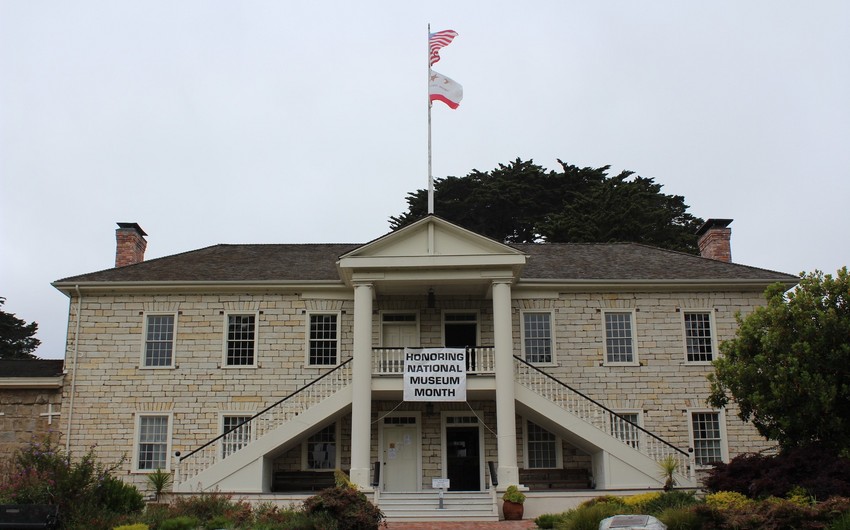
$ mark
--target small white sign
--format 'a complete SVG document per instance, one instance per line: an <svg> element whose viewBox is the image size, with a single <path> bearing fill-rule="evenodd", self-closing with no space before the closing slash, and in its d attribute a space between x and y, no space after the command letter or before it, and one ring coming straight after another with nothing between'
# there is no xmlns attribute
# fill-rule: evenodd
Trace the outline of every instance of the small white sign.
<svg viewBox="0 0 850 530"><path fill-rule="evenodd" d="M450 479L442 478L436 478L432 480L432 489L448 489L450 486Z"/></svg>

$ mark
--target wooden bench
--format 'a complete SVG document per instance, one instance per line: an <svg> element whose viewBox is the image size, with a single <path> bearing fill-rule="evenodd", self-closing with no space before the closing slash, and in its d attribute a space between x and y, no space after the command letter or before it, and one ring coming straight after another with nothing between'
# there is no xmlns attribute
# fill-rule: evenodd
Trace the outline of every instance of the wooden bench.
<svg viewBox="0 0 850 530"><path fill-rule="evenodd" d="M520 483L532 490L563 490L586 489L590 487L590 479L588 471L582 468L576 468L574 469L519 469L519 475Z"/></svg>
<svg viewBox="0 0 850 530"><path fill-rule="evenodd" d="M272 482L272 492L300 492L317 491L331 487L335 485L334 471L279 471L273 473Z"/></svg>
<svg viewBox="0 0 850 530"><path fill-rule="evenodd" d="M0 505L0 529L54 529L58 523L58 506L39 504L34 504L30 505Z"/></svg>

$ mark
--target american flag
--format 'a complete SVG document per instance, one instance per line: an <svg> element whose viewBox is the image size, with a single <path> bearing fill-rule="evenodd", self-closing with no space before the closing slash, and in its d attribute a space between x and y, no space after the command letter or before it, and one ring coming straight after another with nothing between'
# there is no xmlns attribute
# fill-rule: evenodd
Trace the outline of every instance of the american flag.
<svg viewBox="0 0 850 530"><path fill-rule="evenodd" d="M432 66L440 60L439 54L439 50L451 43L454 38L459 34L452 30L445 30L429 34L430 65Z"/></svg>

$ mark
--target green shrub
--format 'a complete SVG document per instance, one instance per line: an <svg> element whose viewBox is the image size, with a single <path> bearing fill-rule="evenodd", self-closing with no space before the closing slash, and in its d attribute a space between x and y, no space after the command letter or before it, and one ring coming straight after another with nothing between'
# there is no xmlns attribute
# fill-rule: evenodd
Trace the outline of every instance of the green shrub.
<svg viewBox="0 0 850 530"><path fill-rule="evenodd" d="M159 530L193 530L201 524L198 518L189 516L179 516L163 521L159 526Z"/></svg>
<svg viewBox="0 0 850 530"><path fill-rule="evenodd" d="M59 526L65 528L111 528L120 524L122 516L138 512L144 507L142 496L134 486L126 484L114 477L113 473L123 462L108 467L97 461L93 447L79 459L65 453L49 435L42 441L32 443L16 452L0 478L0 500L5 503L26 504L49 504L59 506Z"/></svg>
<svg viewBox="0 0 850 530"><path fill-rule="evenodd" d="M597 502L589 505L584 505L565 513L563 519L556 523L555 529L559 530L597 530L601 521L605 518L624 513L632 513L620 502Z"/></svg>
<svg viewBox="0 0 850 530"><path fill-rule="evenodd" d="M218 492L211 493L202 493L197 495L183 496L176 497L170 506L170 512L172 516L187 516L195 518L201 522L205 522L220 516L226 516L234 511L238 510L238 503L233 502L229 496Z"/></svg>
<svg viewBox="0 0 850 530"><path fill-rule="evenodd" d="M378 529L384 514L361 492L353 488L335 486L321 491L317 495L310 497L304 501L304 512L311 516L326 514L336 521L338 530L363 530Z"/></svg>
<svg viewBox="0 0 850 530"><path fill-rule="evenodd" d="M694 511L687 507L669 507L655 516L666 525L668 530L700 530L702 527L702 522L700 516Z"/></svg>
<svg viewBox="0 0 850 530"><path fill-rule="evenodd" d="M99 505L109 511L119 514L129 514L141 512L145 506L143 495L135 486L127 484L120 480L110 475L105 475L95 489L95 498Z"/></svg>
<svg viewBox="0 0 850 530"><path fill-rule="evenodd" d="M833 520L831 524L828 528L831 530L850 530L850 512L847 512Z"/></svg>
<svg viewBox="0 0 850 530"><path fill-rule="evenodd" d="M204 524L204 528L208 530L225 529L230 529L235 527L234 522L227 517L223 515L219 515L212 518Z"/></svg>
<svg viewBox="0 0 850 530"><path fill-rule="evenodd" d="M564 517L563 514L544 514L534 519L534 521L537 527L541 529L551 529L555 528L557 523L561 521Z"/></svg>
<svg viewBox="0 0 850 530"><path fill-rule="evenodd" d="M668 509L685 508L689 507L701 502L696 496L696 491L687 491L676 490L669 491L650 499L641 506L640 513L644 513L650 515L657 515Z"/></svg>
<svg viewBox="0 0 850 530"><path fill-rule="evenodd" d="M149 530L148 525L140 523L136 523L138 524L133 524L117 526L111 530Z"/></svg>

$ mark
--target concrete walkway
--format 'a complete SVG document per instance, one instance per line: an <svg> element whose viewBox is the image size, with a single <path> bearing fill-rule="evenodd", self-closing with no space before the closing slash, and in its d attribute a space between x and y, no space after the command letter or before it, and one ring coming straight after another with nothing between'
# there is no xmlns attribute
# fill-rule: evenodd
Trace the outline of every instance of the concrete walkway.
<svg viewBox="0 0 850 530"><path fill-rule="evenodd" d="M533 520L524 520L520 521L476 522L475 521L459 522L387 522L387 530L528 530L536 528Z"/></svg>

